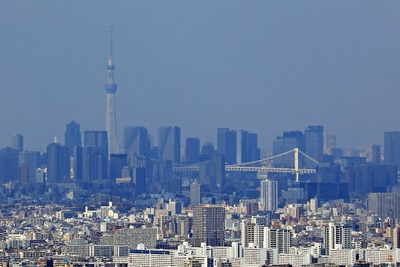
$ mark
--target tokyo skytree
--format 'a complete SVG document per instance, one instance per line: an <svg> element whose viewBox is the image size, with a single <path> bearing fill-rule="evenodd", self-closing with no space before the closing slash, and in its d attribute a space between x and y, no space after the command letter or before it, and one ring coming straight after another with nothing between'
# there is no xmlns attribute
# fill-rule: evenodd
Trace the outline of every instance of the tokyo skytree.
<svg viewBox="0 0 400 267"><path fill-rule="evenodd" d="M108 77L105 86L107 97L106 123L106 128L108 135L108 148L109 154L119 153L117 137L116 115L115 94L117 89L117 85L114 80L114 72L115 66L113 63L112 37L113 29L111 28L109 29L110 37L110 53L108 58L107 69Z"/></svg>

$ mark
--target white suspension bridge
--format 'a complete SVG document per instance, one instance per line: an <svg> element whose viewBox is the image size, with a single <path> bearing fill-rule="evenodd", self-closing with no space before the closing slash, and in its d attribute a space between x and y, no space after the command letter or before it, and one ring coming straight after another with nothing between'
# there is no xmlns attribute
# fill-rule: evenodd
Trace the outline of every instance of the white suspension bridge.
<svg viewBox="0 0 400 267"><path fill-rule="evenodd" d="M296 182L299 182L299 174L309 174L317 172L315 168L299 168L299 155L301 155L311 162L316 166L320 163L297 148L292 149L292 150L276 155L255 161L225 166L225 171L236 172L250 172L273 173L287 173L296 175ZM275 159L286 156L291 154L293 152L293 157L294 163L292 167L279 167L281 168L267 166L269 162L270 163ZM200 165L191 165L189 166L174 166L172 171L181 172L195 172L200 170ZM253 166L257 164L259 166Z"/></svg>

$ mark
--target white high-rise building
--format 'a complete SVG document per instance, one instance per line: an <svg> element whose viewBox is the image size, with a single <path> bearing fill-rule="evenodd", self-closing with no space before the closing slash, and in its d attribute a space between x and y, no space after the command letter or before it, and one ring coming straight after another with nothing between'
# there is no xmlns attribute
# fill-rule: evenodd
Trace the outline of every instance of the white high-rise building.
<svg viewBox="0 0 400 267"><path fill-rule="evenodd" d="M115 94L117 89L117 85L114 80L114 73L115 65L113 64L112 37L112 33L113 29L110 27L110 54L108 58L107 69L108 75L105 87L107 94L107 99L106 122L106 128L108 135L108 148L109 154L119 153L117 137L116 115Z"/></svg>
<svg viewBox="0 0 400 267"><path fill-rule="evenodd" d="M271 249L277 249L279 254L280 253L289 253L290 248L292 243L292 231L287 229L274 229L269 227L265 227L264 230L264 248Z"/></svg>
<svg viewBox="0 0 400 267"><path fill-rule="evenodd" d="M264 210L269 211L276 211L278 207L278 182L273 180L267 179L262 181L261 182L260 202Z"/></svg>
<svg viewBox="0 0 400 267"><path fill-rule="evenodd" d="M265 225L249 221L250 220L242 220L241 225L241 245L244 247L254 246L258 248L262 248L263 247L264 235L264 229Z"/></svg>
<svg viewBox="0 0 400 267"><path fill-rule="evenodd" d="M324 247L326 251L326 255L330 255L330 250L339 249L350 249L351 247L351 230L350 226L346 225L341 225L333 223L335 222L330 222L327 224L323 225L323 247Z"/></svg>
<svg viewBox="0 0 400 267"><path fill-rule="evenodd" d="M240 225L241 233L241 244L243 247L247 247L249 243L254 242L253 238L254 238L253 228L253 224L252 224L247 220L243 220Z"/></svg>

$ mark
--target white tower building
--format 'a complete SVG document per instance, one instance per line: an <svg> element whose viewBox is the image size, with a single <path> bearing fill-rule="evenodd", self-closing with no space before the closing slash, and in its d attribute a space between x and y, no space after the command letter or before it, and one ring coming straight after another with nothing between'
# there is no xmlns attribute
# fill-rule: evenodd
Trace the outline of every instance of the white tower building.
<svg viewBox="0 0 400 267"><path fill-rule="evenodd" d="M262 206L264 210L269 211L276 211L278 207L278 182L273 180L266 179L266 180L261 181L261 185L260 200Z"/></svg>
<svg viewBox="0 0 400 267"><path fill-rule="evenodd" d="M107 100L106 123L106 129L108 134L108 138L109 154L119 153L117 137L116 117L115 94L117 89L117 85L114 80L114 72L115 66L113 63L112 37L113 28L111 28L109 29L110 35L110 54L108 58L107 68L108 76L105 87L107 94Z"/></svg>
<svg viewBox="0 0 400 267"><path fill-rule="evenodd" d="M278 253L289 253L290 248L292 244L292 231L287 229L274 229L269 227L265 227L264 230L264 248L276 248L278 251Z"/></svg>
<svg viewBox="0 0 400 267"><path fill-rule="evenodd" d="M350 249L351 247L351 227L347 225L345 225L335 224L334 222L330 222L327 224L323 225L323 247L324 247L326 251L326 255L329 255L331 250L338 249Z"/></svg>

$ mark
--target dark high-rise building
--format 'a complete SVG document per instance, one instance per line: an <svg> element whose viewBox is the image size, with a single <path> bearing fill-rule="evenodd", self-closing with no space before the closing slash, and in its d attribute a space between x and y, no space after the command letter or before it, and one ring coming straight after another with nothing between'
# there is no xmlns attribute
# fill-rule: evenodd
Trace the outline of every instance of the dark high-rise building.
<svg viewBox="0 0 400 267"><path fill-rule="evenodd" d="M282 136L278 136L276 140L274 140L273 145L273 155L277 155L291 150L298 147L302 151L304 151L304 137L302 131L285 131ZM287 155L274 159L274 163L273 163L275 167L294 167L294 162L293 155Z"/></svg>
<svg viewBox="0 0 400 267"><path fill-rule="evenodd" d="M384 163L387 164L392 165L396 165L400 168L400 132L396 131L392 132L385 132L384 135Z"/></svg>
<svg viewBox="0 0 400 267"><path fill-rule="evenodd" d="M316 175L310 176L310 180L300 186L305 186L304 188L308 195L308 198L316 198L327 201L333 199L342 199L349 200L349 181L341 171L341 167L337 164L326 166L320 166L317 170Z"/></svg>
<svg viewBox="0 0 400 267"><path fill-rule="evenodd" d="M66 125L65 140L65 145L70 151L70 155L73 156L74 148L74 147L83 145L82 144L81 139L80 125L75 122L76 121L71 121L70 123Z"/></svg>
<svg viewBox="0 0 400 267"><path fill-rule="evenodd" d="M115 182L116 178L118 178L122 177L121 174L122 169L126 166L127 166L127 155L125 154L111 154L110 157L109 167L110 179L113 182Z"/></svg>
<svg viewBox="0 0 400 267"><path fill-rule="evenodd" d="M99 147L108 149L108 141L107 132L105 131L85 131L84 134L84 146L89 147Z"/></svg>
<svg viewBox="0 0 400 267"><path fill-rule="evenodd" d="M232 130L228 128L218 128L217 131L217 153L225 155L227 164L235 164L237 159L237 136L236 131Z"/></svg>
<svg viewBox="0 0 400 267"><path fill-rule="evenodd" d="M18 161L18 151L19 150L8 147L7 148L1 149L0 152L0 182L2 183L6 183L10 181L17 181L18 179L19 166Z"/></svg>
<svg viewBox="0 0 400 267"><path fill-rule="evenodd" d="M51 183L58 182L62 181L62 180L70 178L70 156L68 148L57 143L52 143L47 146L47 181Z"/></svg>
<svg viewBox="0 0 400 267"><path fill-rule="evenodd" d="M353 164L349 166L345 167L342 166L343 174L349 182L350 193L355 193L360 195L364 195L371 192L386 192L388 187L393 186L397 183L397 166L393 165L386 165L366 163L359 164Z"/></svg>
<svg viewBox="0 0 400 267"><path fill-rule="evenodd" d="M398 221L400 220L400 192L391 192L389 193L372 193L368 194L368 210L374 214L378 215L378 217L383 218L390 218L394 219Z"/></svg>
<svg viewBox="0 0 400 267"><path fill-rule="evenodd" d="M21 166L25 171L24 173L20 172L20 179L26 181L27 184L31 184L35 183L36 175L37 168L39 167L39 163L40 153L36 151L24 151L19 153L19 163L20 169L21 171Z"/></svg>
<svg viewBox="0 0 400 267"><path fill-rule="evenodd" d="M159 158L161 160L170 160L174 164L180 163L180 128L178 127L160 127L158 133Z"/></svg>
<svg viewBox="0 0 400 267"><path fill-rule="evenodd" d="M146 179L145 173L146 169L142 167L132 168L132 182L134 183L135 187L135 194L138 196L144 193L145 193L145 183L146 185L145 177Z"/></svg>
<svg viewBox="0 0 400 267"><path fill-rule="evenodd" d="M380 145L378 145L374 144L372 147L372 163L377 165L381 164L381 149Z"/></svg>
<svg viewBox="0 0 400 267"><path fill-rule="evenodd" d="M248 152L247 150L248 156L248 161L250 162L254 161L259 160L261 156L260 154L260 150L258 147L258 137L256 133L248 133Z"/></svg>
<svg viewBox="0 0 400 267"><path fill-rule="evenodd" d="M186 139L185 156L185 161L187 164L191 164L199 162L200 158L200 142L199 138L188 138Z"/></svg>
<svg viewBox="0 0 400 267"><path fill-rule="evenodd" d="M73 155L74 159L73 164L73 170L74 180L78 181L82 181L83 177L83 167L82 150L82 146L76 146L74 150L74 154Z"/></svg>
<svg viewBox="0 0 400 267"><path fill-rule="evenodd" d="M158 184L155 186L160 188L160 185L162 189L165 189L168 183L169 179L171 179L173 175L172 166L173 168L172 161L170 160L153 160L152 163L152 180L153 184Z"/></svg>
<svg viewBox="0 0 400 267"><path fill-rule="evenodd" d="M92 182L96 181L97 182L104 181L108 179L108 154L106 149L101 147L83 147L82 150L82 180L86 182Z"/></svg>
<svg viewBox="0 0 400 267"><path fill-rule="evenodd" d="M167 191L171 193L181 195L182 193L182 177L180 176L175 176L175 175L168 179L167 186Z"/></svg>
<svg viewBox="0 0 400 267"><path fill-rule="evenodd" d="M317 125L319 126L308 126L305 130L304 136L305 140L305 148L304 152L309 156L319 162L323 162L323 154L324 138L324 134L323 136L324 131L323 126ZM306 160L308 166L312 163L307 161ZM310 166L314 166L314 163L313 165Z"/></svg>
<svg viewBox="0 0 400 267"><path fill-rule="evenodd" d="M190 192L190 206L192 206L193 207L198 205L201 204L202 192L202 186L196 179L195 181L191 183L189 188Z"/></svg>
<svg viewBox="0 0 400 267"><path fill-rule="evenodd" d="M144 159L139 159L136 167L140 167L145 168L145 188L147 193L153 192L152 191L152 186L159 181L153 183L153 177L156 178L155 175L155 173L153 171L153 166L158 164L154 164L157 160L156 160L148 158Z"/></svg>
<svg viewBox="0 0 400 267"><path fill-rule="evenodd" d="M23 150L23 136L19 134L12 134L11 137L11 148L14 149L18 150L18 152L22 152Z"/></svg>
<svg viewBox="0 0 400 267"><path fill-rule="evenodd" d="M248 131L239 130L241 131L237 131L237 149L236 158L237 156L236 162L239 163L243 163L248 162L255 161L260 159L260 151L257 144L257 134L253 133L249 133Z"/></svg>
<svg viewBox="0 0 400 267"><path fill-rule="evenodd" d="M201 151L200 160L204 158L208 158L212 156L210 155L213 155L215 151L215 149L213 144L209 142L208 142L202 146Z"/></svg>
<svg viewBox="0 0 400 267"><path fill-rule="evenodd" d="M300 131L284 131L282 136L278 136L276 140L274 140L273 145L273 155L276 155L287 152L295 148L297 148L301 151L305 153L310 157L317 161L322 163L324 159L324 132L323 126L318 125L316 126L309 126L305 129L304 134ZM274 167L294 167L294 161L293 154L289 154L278 158L274 160ZM309 159L306 159L302 156L299 160L299 168L305 168L303 167L310 168L315 167L315 163Z"/></svg>
<svg viewBox="0 0 400 267"><path fill-rule="evenodd" d="M123 145L124 151L127 155L127 159L130 166L134 166L134 162L137 156L148 157L150 156L150 141L148 137L148 133L146 128L141 126L131 126L124 129L123 141Z"/></svg>
<svg viewBox="0 0 400 267"><path fill-rule="evenodd" d="M220 205L201 205L193 207L193 230L192 245L198 248L201 244L203 242L210 246L224 246L224 233L225 209Z"/></svg>
<svg viewBox="0 0 400 267"><path fill-rule="evenodd" d="M84 131L84 141L85 147L78 149L81 154L77 154L75 159L77 165L81 164L81 179L86 182L96 181L98 182L108 180L108 159L109 155L108 146L108 137L106 131ZM82 161L79 164L79 158ZM79 168L78 171L79 174Z"/></svg>
<svg viewBox="0 0 400 267"><path fill-rule="evenodd" d="M217 188L223 188L225 183L225 156L221 154L213 154L207 159L201 161L199 165L200 169L199 174L199 180L202 185L207 185L213 192Z"/></svg>
<svg viewBox="0 0 400 267"><path fill-rule="evenodd" d="M29 174L28 165L25 163L21 164L19 164L19 184L21 188L26 190L27 189L29 188Z"/></svg>

